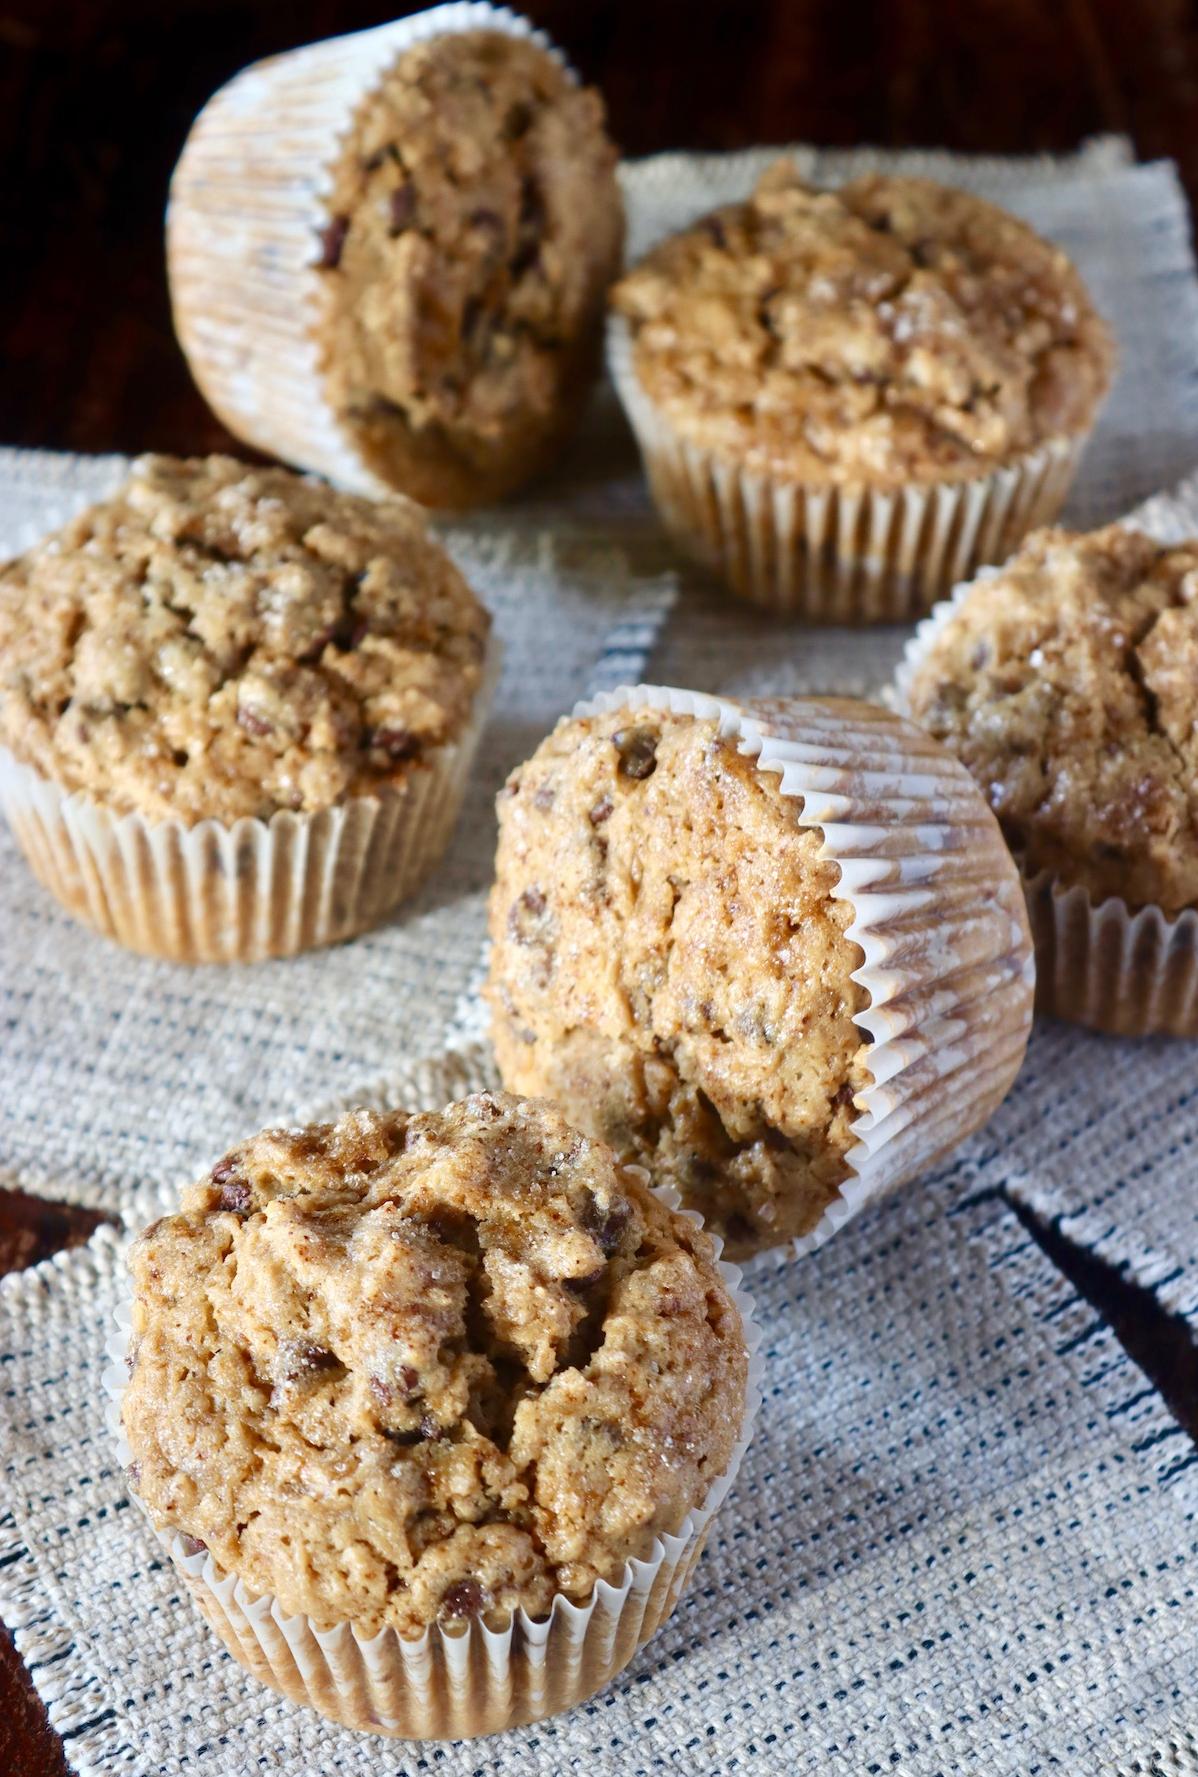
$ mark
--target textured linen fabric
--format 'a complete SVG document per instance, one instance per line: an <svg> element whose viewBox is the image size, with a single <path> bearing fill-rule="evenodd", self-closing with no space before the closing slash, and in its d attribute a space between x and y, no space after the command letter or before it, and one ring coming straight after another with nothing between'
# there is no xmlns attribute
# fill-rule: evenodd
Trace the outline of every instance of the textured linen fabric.
<svg viewBox="0 0 1198 1777"><path fill-rule="evenodd" d="M507 1774L806 1771L994 1774L1198 1772L1190 1702L1198 1644L1198 1456L1105 1325L1053 1270L1024 1223L1048 1215L1190 1315L1198 1308L1197 1094L1185 1045L1120 1044L1045 1025L1009 1104L947 1171L864 1217L803 1266L767 1259L750 1274L767 1330L768 1408L687 1601L619 1683L573 1715L482 1744L412 1747L341 1734L245 1680L194 1614L125 1493L103 1427L99 1377L124 1238L104 1229L88 1247L0 1283L0 1603L79 1770L109 1774L285 1772ZM246 1131L388 1075L387 1094L437 1103L478 1079L477 1060L394 1079L397 1066L472 1028L493 837L492 794L506 771L582 693L646 676L712 690L881 689L907 633L785 630L722 598L674 558L652 514L628 437L608 391L552 483L506 511L453 521L444 536L495 615L506 650L504 678L451 855L416 902L380 931L331 952L251 968L189 970L130 957L74 925L33 881L7 835L0 836L0 1180L107 1208L133 1227L171 1202L172 1188ZM798 153L812 176L839 178L872 163L929 171L994 196L1067 245L1120 338L1122 367L1068 513L1082 524L1115 517L1198 462L1198 297L1183 199L1171 166L1133 167L1122 143L1102 142L1063 162ZM634 249L749 185L771 152L659 159L625 168ZM0 452L0 549L18 548L120 479L123 463ZM1183 522L1177 504L1160 504L1153 522Z"/></svg>
<svg viewBox="0 0 1198 1777"><path fill-rule="evenodd" d="M761 1262L750 1275L765 1333L766 1397L758 1432L687 1597L666 1627L600 1697L566 1716L484 1742L421 1747L382 1743L335 1729L249 1681L200 1621L125 1488L103 1423L103 1344L119 1291L125 1241L112 1232L0 1287L0 1603L79 1771L105 1773L255 1772L260 1768L351 1777L442 1771L449 1777L647 1777L650 1772L864 1772L1009 1774L1179 1771L1197 1650L1198 1454L1094 1312L1068 1288L978 1163L967 1158L856 1223L807 1263ZM367 1097L433 1103L487 1079L487 1064L470 1059L393 1077ZM154 1214L170 1195L145 1191L131 1210Z"/></svg>

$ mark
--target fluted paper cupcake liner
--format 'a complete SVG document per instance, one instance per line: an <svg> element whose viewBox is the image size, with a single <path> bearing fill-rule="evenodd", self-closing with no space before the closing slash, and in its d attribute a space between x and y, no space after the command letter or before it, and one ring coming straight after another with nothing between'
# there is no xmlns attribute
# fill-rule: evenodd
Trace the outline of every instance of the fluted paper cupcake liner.
<svg viewBox="0 0 1198 1777"><path fill-rule="evenodd" d="M345 489L375 495L391 490L369 465L327 399L324 370L316 342L323 289L316 262L335 163L360 106L405 51L433 37L482 29L531 41L566 65L544 34L509 9L466 0L276 56L245 69L212 97L193 125L173 177L167 215L167 262L176 331L196 381L212 409L238 438L289 463L319 473Z"/></svg>
<svg viewBox="0 0 1198 1777"><path fill-rule="evenodd" d="M854 909L846 935L865 955L852 977L870 996L855 1022L871 1039L867 1062L874 1083L858 1096L846 1180L818 1221L793 1243L799 1255L817 1247L868 1203L932 1167L989 1118L1016 1078L1030 1033L1035 972L1021 886L994 818L964 767L919 728L884 709L846 699L810 697L736 702L687 690L643 685L613 691L576 707L576 717L632 707L718 721L721 735L765 772L777 773L782 794L796 799L798 824L822 832L821 858L835 862L841 874L834 894Z"/></svg>
<svg viewBox="0 0 1198 1777"><path fill-rule="evenodd" d="M349 1622L322 1627L303 1614L288 1615L271 1594L253 1594L232 1574L222 1571L206 1549L192 1550L182 1535L156 1531L201 1612L235 1658L265 1685L345 1726L406 1739L447 1739L491 1734L568 1709L595 1693L620 1672L674 1610L702 1550L714 1515L730 1489L749 1441L761 1398L761 1334L738 1267L718 1260L718 1267L741 1317L749 1359L744 1420L729 1465L674 1533L657 1535L643 1558L628 1560L618 1583L599 1581L584 1604L558 1593L544 1619L519 1611L500 1629L476 1620L454 1632L435 1625L410 1640L389 1627L365 1637ZM123 1466L132 1459L120 1419L131 1325L129 1301L118 1307L104 1375L108 1423ZM447 1074L448 1091L457 1090L458 1072ZM658 1195L677 1208L677 1195L661 1190ZM690 1222L701 1223L693 1212L680 1211Z"/></svg>
<svg viewBox="0 0 1198 1777"><path fill-rule="evenodd" d="M35 876L77 919L135 952L181 962L245 962L283 956L347 939L375 925L418 888L439 860L451 836L498 672L498 645L492 638L483 677L466 726L456 741L431 750L398 785L310 814L279 811L267 821L247 816L228 825L212 818L190 825L178 819L153 820L136 813L119 814L83 792L68 792L0 747L0 806Z"/></svg>
<svg viewBox="0 0 1198 1777"><path fill-rule="evenodd" d="M1037 958L1037 1010L1108 1034L1198 1036L1198 909L1169 914L1154 904L1135 909L1114 895L1096 904L1084 884L1066 882L1049 870L1030 871L1017 853ZM910 714L910 689L927 652L980 580L994 576L993 568L962 584L921 623L908 643L898 667L889 701L901 714Z"/></svg>
<svg viewBox="0 0 1198 1777"><path fill-rule="evenodd" d="M640 448L656 507L668 531L683 550L720 576L735 594L778 615L823 624L861 624L911 621L982 563L1004 559L1028 531L1056 518L1073 481L1086 437L1057 437L994 472L969 479L907 485L890 491L861 486L812 485L747 470L680 437L639 384L629 326L618 316L608 325L608 367Z"/></svg>

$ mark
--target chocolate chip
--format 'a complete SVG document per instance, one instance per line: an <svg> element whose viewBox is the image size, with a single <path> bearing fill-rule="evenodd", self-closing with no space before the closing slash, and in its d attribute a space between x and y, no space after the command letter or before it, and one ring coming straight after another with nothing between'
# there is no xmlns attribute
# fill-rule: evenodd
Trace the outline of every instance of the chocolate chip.
<svg viewBox="0 0 1198 1777"><path fill-rule="evenodd" d="M207 1545L203 1540L185 1533L180 1536L185 1555L191 1556L207 1551Z"/></svg>
<svg viewBox="0 0 1198 1777"><path fill-rule="evenodd" d="M588 1196L580 1217L582 1226L595 1240L606 1257L610 1257L617 1249L624 1231L632 1217L630 1204L617 1200L605 1211L593 1194Z"/></svg>
<svg viewBox="0 0 1198 1777"><path fill-rule="evenodd" d="M382 1431L385 1438L392 1443L402 1447L412 1447L425 1440L422 1429L403 1430L383 1426Z"/></svg>
<svg viewBox="0 0 1198 1777"><path fill-rule="evenodd" d="M419 750L419 741L409 728L401 724L382 725L370 732L368 744L371 748L382 752L392 762L400 762L412 757Z"/></svg>
<svg viewBox="0 0 1198 1777"><path fill-rule="evenodd" d="M515 943L525 945L535 945L544 939L544 918L547 908L546 897L537 886L525 890L511 906L508 917L508 930Z"/></svg>
<svg viewBox="0 0 1198 1777"><path fill-rule="evenodd" d="M543 226L546 215L543 193L537 180L532 175L528 174L522 178L519 213L519 222L522 228L534 228L539 231Z"/></svg>
<svg viewBox="0 0 1198 1777"><path fill-rule="evenodd" d="M332 217L320 235L320 255L316 263L317 269L335 269L339 266L349 226L349 218L342 213Z"/></svg>
<svg viewBox="0 0 1198 1777"><path fill-rule="evenodd" d="M831 1101L833 1112L842 1108L854 1109L854 1088L846 1081L839 1086Z"/></svg>
<svg viewBox="0 0 1198 1777"><path fill-rule="evenodd" d="M727 233L722 219L718 216L713 215L704 219L701 226L715 245L721 249L726 249L728 244Z"/></svg>
<svg viewBox="0 0 1198 1777"><path fill-rule="evenodd" d="M218 1205L221 1210L243 1216L249 1209L252 1195L250 1187L244 1180L231 1180L221 1184L218 1190Z"/></svg>
<svg viewBox="0 0 1198 1777"><path fill-rule="evenodd" d="M601 1267L588 1274L564 1279L565 1286L574 1293L583 1294L603 1280L605 1269Z"/></svg>
<svg viewBox="0 0 1198 1777"><path fill-rule="evenodd" d="M283 1373L287 1381L292 1382L342 1368L341 1362L331 1350L312 1342L300 1340L281 1340L280 1348L283 1359Z"/></svg>
<svg viewBox="0 0 1198 1777"><path fill-rule="evenodd" d="M619 753L618 768L621 775L640 782L651 776L656 767L656 750L660 737L658 730L645 726L637 726L616 731L611 738Z"/></svg>
<svg viewBox="0 0 1198 1777"><path fill-rule="evenodd" d="M737 1245L746 1245L756 1238L756 1231L752 1224L742 1215L734 1212L726 1218L725 1229L728 1241Z"/></svg>
<svg viewBox="0 0 1198 1777"><path fill-rule="evenodd" d="M454 1582L443 1595L440 1607L440 1615L467 1618L478 1617L486 1607L487 1597L486 1590L478 1580L469 1578Z"/></svg>
<svg viewBox="0 0 1198 1777"><path fill-rule="evenodd" d="M548 812L553 808L555 801L555 790L551 784L540 784L534 793L533 798L533 805L539 812Z"/></svg>
<svg viewBox="0 0 1198 1777"><path fill-rule="evenodd" d="M605 794L590 810L588 817L591 825L596 827L604 823L612 814L614 805L610 796Z"/></svg>
<svg viewBox="0 0 1198 1777"><path fill-rule="evenodd" d="M273 733L273 727L270 722L247 706L239 705L237 713L237 721L239 726L252 736L260 738Z"/></svg>
<svg viewBox="0 0 1198 1777"><path fill-rule="evenodd" d="M503 125L503 136L509 141L514 141L526 134L532 123L532 108L525 102L519 101L510 106Z"/></svg>
<svg viewBox="0 0 1198 1777"><path fill-rule="evenodd" d="M388 206L389 227L391 236L395 237L406 230L414 219L416 208L416 196L413 184L407 183L396 188L390 195Z"/></svg>

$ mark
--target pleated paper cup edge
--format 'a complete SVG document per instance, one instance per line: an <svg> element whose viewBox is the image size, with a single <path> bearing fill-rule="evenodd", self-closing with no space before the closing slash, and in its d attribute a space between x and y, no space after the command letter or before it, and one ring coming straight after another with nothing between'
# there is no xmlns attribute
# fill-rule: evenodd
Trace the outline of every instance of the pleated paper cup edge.
<svg viewBox="0 0 1198 1777"><path fill-rule="evenodd" d="M685 528L672 522L653 495L663 525L683 547L714 573L735 597L779 616L822 626L910 623L931 608L926 549L900 561L902 529L922 538L931 502L976 498L979 507L969 522L970 550L991 526L1005 536L1010 520L999 508L1013 509L1025 493L1029 515L1009 541L1012 548L1031 530L1054 519L1065 501L1097 418L1097 410L1084 432L1055 436L988 472L969 477L874 488L866 484L813 483L742 469L730 459L683 438L641 386L634 367L631 331L623 317L609 312L606 339L607 368L643 457L651 484L651 467L679 454L702 466L709 481L735 476L742 514L756 510L759 519L747 551L750 586L736 586L726 561L714 562L699 542L710 526L692 490L688 490ZM853 529L872 534L871 509L884 512L888 555L836 554L823 572L827 582L817 599L799 573L789 590L767 585L760 563L782 561L786 554L775 523L779 495L821 506L852 501L860 507ZM920 498L919 515L896 527L890 509L900 497L912 505ZM979 562L965 569L976 575Z"/></svg>
<svg viewBox="0 0 1198 1777"><path fill-rule="evenodd" d="M211 817L191 824L175 817L154 820L135 812L119 814L87 791L69 791L0 744L0 808L32 874L76 922L138 954L191 964L248 962L291 955L361 935L416 893L436 867L455 826L501 669L502 646L491 630L481 676L464 726L455 738L429 751L419 767L392 790L348 797L343 803L306 814L281 809L267 820L245 816L227 824ZM334 927L309 940L288 944L285 933L299 929L307 900L320 886L307 866L286 908L273 910L270 930L243 946L230 946L221 935L228 930L203 907L202 894L212 866L203 867L203 853L210 842L229 859L247 843L255 859L254 882L264 888L271 882L284 834L295 840L327 832L328 853L318 873L326 882L334 872L352 819L364 810L392 811L389 850L404 849L404 874L395 900L370 912L363 902L376 877L366 872L357 886L357 917L351 903ZM130 905L131 931L122 935L114 918L89 917L63 886L60 872L43 871L28 845L24 813L44 835L57 830L61 853L84 861L94 873L102 906ZM169 842L168 864L177 854L188 862L188 880L181 893L172 885L169 867L155 872L150 888L126 896L125 848L140 838L155 861ZM174 929L200 935L190 945L162 943L155 906L172 908ZM414 805L404 808L413 782L422 791Z"/></svg>
<svg viewBox="0 0 1198 1777"><path fill-rule="evenodd" d="M341 488L374 497L396 492L371 466L327 399L326 371L317 346L321 300L319 269L310 258L282 268L296 298L289 302L269 289L277 267L248 287L264 294L268 324L253 315L245 281L255 275L254 255L242 255L236 281L212 261L193 297L181 242L190 208L179 177L195 137L217 117L247 119L264 114L283 66L306 77L319 68L341 65L344 77L334 93L316 90L298 142L293 119L287 156L302 165L306 148L317 171L314 188L281 200L282 232L292 229L313 251L321 220L327 220L327 202L337 161L359 110L398 59L410 49L441 36L488 29L537 45L577 84L577 72L544 30L512 9L482 0L452 0L423 12L284 52L243 68L209 97L192 123L172 175L166 214L166 255L173 321L179 342L205 400L239 439L325 477ZM274 401L236 394L239 375L227 366L249 363L263 338L275 363L268 386ZM231 313L217 315L212 299L210 279L216 279ZM302 413L310 442L289 443L297 436L288 414ZM254 103L250 98L254 83L271 85Z"/></svg>
<svg viewBox="0 0 1198 1777"><path fill-rule="evenodd" d="M403 1659L427 1653L434 1636L452 1647L453 1658L466 1662L471 1637L482 1637L489 1672L501 1689L508 1684L512 1665L530 1647L544 1644L559 1621L570 1639L569 1656L581 1667L588 1639L616 1643L624 1614L644 1609L659 1578L666 1572L668 1585L679 1572L684 1576L669 1608L647 1632L638 1632L634 1646L602 1682L613 1682L674 1610L689 1584L689 1574L720 1508L734 1486L762 1404L764 1368L763 1333L741 1266L721 1258L721 1238L709 1231L718 1272L740 1319L747 1362L741 1431L723 1473L711 1482L702 1503L687 1512L676 1530L656 1534L645 1554L628 1560L618 1581L598 1581L590 1597L580 1604L558 1592L544 1618L531 1618L521 1608L501 1630L472 1622L464 1632L451 1634L434 1624L416 1639L401 1638L393 1629L363 1638L351 1621L323 1627L301 1613L288 1617L272 1594L254 1594L219 1567L207 1550L188 1553L182 1534L156 1528L133 1488L130 1493L153 1533L193 1591L202 1588L216 1604L214 1613L201 1612L243 1666L237 1647L214 1626L223 1617L256 1642L251 1616L267 1615L288 1627L288 1638L307 1636L321 1648L332 1639L372 1652L390 1637L393 1683L412 1688L403 1673ZM134 1459L121 1419L132 1325L132 1290L127 1276L105 1343L105 1423L123 1469ZM653 1193L695 1227L703 1228L701 1215L682 1207L677 1191L664 1186ZM502 1731L503 1723L471 1729L455 1718L443 1732L419 1737L437 1738ZM362 1730L362 1721L350 1719L350 1688L344 1693L345 1715L331 1714L309 1695L303 1702L328 1718ZM294 1674L275 1671L275 1687L296 1701ZM577 1694L549 1713L558 1714L585 1700L595 1689L584 1682ZM479 1699L477 1720L484 1720L485 1699ZM344 1108L351 1108L353 1093L344 1094ZM628 1170L644 1177L643 1169L631 1166Z"/></svg>
<svg viewBox="0 0 1198 1777"><path fill-rule="evenodd" d="M895 1176L888 1176L883 1166L889 1139L874 1147L865 1137L884 1125L894 1081L915 1064L901 1060L893 1073L878 1065L889 1046L905 1044L909 1032L891 1036L871 1024L871 1014L893 994L881 994L884 971L868 963L869 923L858 914L858 894L847 885L843 872L833 894L853 906L854 918L844 935L864 950L867 959L851 976L870 996L871 1004L855 1022L871 1034L868 1063L872 1084L857 1096L857 1112L849 1131L856 1138L845 1159L850 1171L832 1202L805 1234L754 1255L747 1263L757 1264L788 1249L799 1258L817 1249L861 1210L937 1162L934 1156ZM577 703L569 719L609 713L621 708L664 709L673 714L718 721L722 737L748 743L742 750L758 760L762 770L781 772L781 764L770 763L768 726L753 715L752 699L741 701L681 688L642 684L615 688ZM1012 897L1017 903L1022 943L1012 938L1011 955L1023 954L1021 969L1025 1010L1018 1031L1012 1019L1011 1030L1018 1055L1013 1064L1008 1059L995 1076L1004 1080L995 1104L1010 1090L1022 1061L1031 1028L1034 966L1026 909L1012 882ZM844 863L826 834L830 822L805 812L804 825L824 833L824 855L833 862ZM781 791L804 801L828 794L823 786ZM847 701L807 694L792 701L822 704ZM853 822L835 822L842 849ZM961 1131L938 1158L967 1137L976 1123ZM953 760L956 775L973 787L962 767ZM918 1087L916 1096L932 1094L936 1086ZM935 1021L942 1027L950 1021L943 1013ZM922 798L931 801L930 793L920 790Z"/></svg>

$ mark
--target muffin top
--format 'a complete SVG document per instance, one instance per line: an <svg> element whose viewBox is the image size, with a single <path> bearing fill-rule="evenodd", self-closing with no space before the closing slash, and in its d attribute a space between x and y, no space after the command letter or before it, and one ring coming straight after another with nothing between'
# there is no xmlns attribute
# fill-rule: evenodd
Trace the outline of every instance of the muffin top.
<svg viewBox="0 0 1198 1777"><path fill-rule="evenodd" d="M600 97L580 87L553 56L535 43L499 32L476 31L439 36L405 51L361 106L340 152L317 254L324 299L320 338L332 403L376 468L431 505L456 505L503 491L528 471L528 456L557 424L566 385L595 363L606 290L620 266L624 213Z"/></svg>
<svg viewBox="0 0 1198 1777"><path fill-rule="evenodd" d="M0 570L0 744L67 790L89 792L117 812L194 821L315 811L402 781L428 752L460 735L481 682L490 619L413 506L401 499L374 501L345 495L280 469L255 468L222 456L188 461L152 456L140 459L121 490Z"/></svg>
<svg viewBox="0 0 1198 1777"><path fill-rule="evenodd" d="M1009 842L1031 873L1047 868L1068 883L1083 883L1095 901L1116 895L1132 905L1157 904L1170 913L1198 903L1198 540L1164 548L1141 533L1116 525L1084 535L1049 529L1033 534L1004 568L975 582L919 661L907 695L913 716L963 760L987 796Z"/></svg>
<svg viewBox="0 0 1198 1777"><path fill-rule="evenodd" d="M916 178L870 174L833 191L816 190L785 160L766 172L749 201L724 207L657 247L615 287L613 303L632 328L635 373L649 398L687 440L764 472L820 483L888 485L982 475L1049 439L1086 431L1109 382L1114 355L1110 336L1066 256L1008 213L967 193Z"/></svg>
<svg viewBox="0 0 1198 1777"><path fill-rule="evenodd" d="M821 855L823 835L799 825L800 806L710 721L643 709L564 720L510 779L499 801L500 837L490 911L492 1035L505 1085L551 1096L574 1122L673 1184L738 1256L787 1241L816 1223L848 1174L856 1095L869 1084L867 1040L853 1020L868 998L851 977L863 954L846 935L854 909L834 894L840 871Z"/></svg>
<svg viewBox="0 0 1198 1777"><path fill-rule="evenodd" d="M550 1105L481 1093L435 1114L355 1112L325 1126L265 1132L235 1149L183 1197L181 1211L146 1230L132 1248L133 1338L121 1417L132 1452L131 1482L157 1526L183 1532L255 1592L274 1592L286 1611L416 1635L429 1623L547 1611L556 1591L580 1600L685 1518L727 1468L743 1422L747 1366L743 1327L704 1233L661 1203L601 1145L576 1134Z"/></svg>

